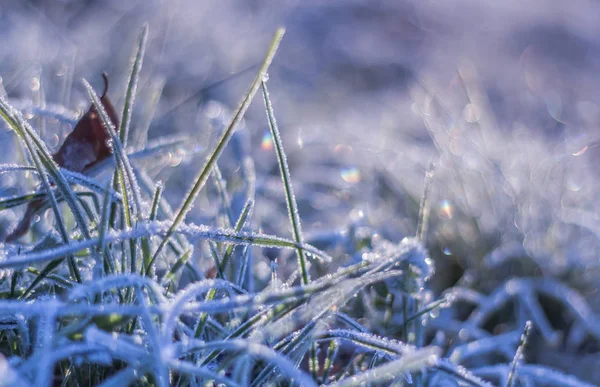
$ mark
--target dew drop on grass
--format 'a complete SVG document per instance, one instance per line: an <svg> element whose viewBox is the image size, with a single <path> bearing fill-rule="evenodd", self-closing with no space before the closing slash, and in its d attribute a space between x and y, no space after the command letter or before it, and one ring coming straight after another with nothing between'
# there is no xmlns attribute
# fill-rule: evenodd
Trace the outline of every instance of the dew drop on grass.
<svg viewBox="0 0 600 387"><path fill-rule="evenodd" d="M440 205L440 215L448 219L452 219L453 215L454 209L451 203L447 200L443 200Z"/></svg>
<svg viewBox="0 0 600 387"><path fill-rule="evenodd" d="M481 116L480 108L476 105L471 103L466 105L463 111L464 120L470 123L474 123L478 122Z"/></svg>
<svg viewBox="0 0 600 387"><path fill-rule="evenodd" d="M360 170L356 167L354 166L350 166L348 167L344 167L341 171L341 175L342 179L348 183L354 184L360 182L361 178Z"/></svg>
<svg viewBox="0 0 600 387"><path fill-rule="evenodd" d="M440 315L440 311L439 308L435 308L429 312L430 317L432 318L436 318Z"/></svg>
<svg viewBox="0 0 600 387"><path fill-rule="evenodd" d="M205 116L210 119L215 119L219 117L223 112L222 105L215 101L209 101L206 105L204 112Z"/></svg>
<svg viewBox="0 0 600 387"><path fill-rule="evenodd" d="M40 88L40 79L37 77L33 77L30 83L30 90L36 92L34 91L38 91Z"/></svg>
<svg viewBox="0 0 600 387"><path fill-rule="evenodd" d="M261 141L261 149L265 151L269 151L272 150L274 145L272 136L270 132L271 131L265 131Z"/></svg>
<svg viewBox="0 0 600 387"><path fill-rule="evenodd" d="M56 134L52 134L48 140L48 146L52 148L58 146L60 140L58 135Z"/></svg>
<svg viewBox="0 0 600 387"><path fill-rule="evenodd" d="M571 154L574 156L580 156L584 154L587 151L588 147L589 146L585 145L578 151Z"/></svg>

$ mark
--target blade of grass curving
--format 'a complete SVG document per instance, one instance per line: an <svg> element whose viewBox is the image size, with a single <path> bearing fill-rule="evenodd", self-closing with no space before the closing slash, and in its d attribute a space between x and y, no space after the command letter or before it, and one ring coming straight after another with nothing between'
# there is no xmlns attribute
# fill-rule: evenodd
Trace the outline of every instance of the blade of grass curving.
<svg viewBox="0 0 600 387"><path fill-rule="evenodd" d="M471 386L478 387L494 387L494 385L482 379L474 374L469 370L460 365L455 364L452 362L444 358L437 361L433 368L440 371L452 376L459 382L463 384L467 384Z"/></svg>
<svg viewBox="0 0 600 387"><path fill-rule="evenodd" d="M297 308L303 302L299 302L288 305L286 304L280 304L270 308L260 311L243 323L227 336L225 340L233 338L241 337L263 325L273 321ZM202 360L200 364L204 365L209 363L217 357L220 353L213 351L207 355L205 359Z"/></svg>
<svg viewBox="0 0 600 387"><path fill-rule="evenodd" d="M360 385L363 383L374 383L383 382L386 384L408 372L419 371L434 365L441 351L439 347L427 347L416 351L410 354L406 354L398 360L393 360L373 369L351 377L336 383L329 384L328 386L343 387Z"/></svg>
<svg viewBox="0 0 600 387"><path fill-rule="evenodd" d="M284 28L279 28L276 33L273 39L266 56L249 90L243 99L233 116L227 128L219 139L215 148L206 160L202 169L196 178L192 187L184 199L173 220L172 225L159 245L154 255L153 260L158 256L187 214L192 207L197 196L200 191L204 186L217 161L231 137L235 129L242 119L260 86L260 82L264 79L282 38L285 32Z"/></svg>
<svg viewBox="0 0 600 387"><path fill-rule="evenodd" d="M279 130L275 118L267 87L264 79L261 84L269 125L275 148L286 197L286 202L294 239L299 245L303 244L303 239L297 205L292 187L290 173ZM309 283L309 276L306 265L306 258L303 250L299 247L297 250L298 259L301 270L303 284Z"/></svg>

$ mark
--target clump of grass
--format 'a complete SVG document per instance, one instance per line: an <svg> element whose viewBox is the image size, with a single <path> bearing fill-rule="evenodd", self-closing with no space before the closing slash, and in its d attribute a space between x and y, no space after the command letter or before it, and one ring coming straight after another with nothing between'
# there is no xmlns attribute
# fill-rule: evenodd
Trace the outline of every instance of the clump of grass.
<svg viewBox="0 0 600 387"><path fill-rule="evenodd" d="M138 159L180 142L170 137L135 152L127 147L131 116L149 28L144 27L137 43L119 128L114 128L90 83L83 82L111 138L114 158L97 166L97 172L110 171L107 181L59 169L34 128L4 99L0 97L0 114L25 146L33 165L0 165L0 173L35 172L42 184L38 192L0 199L0 210L7 210L47 196L55 218L50 230L31 243L0 245L0 364L2 385L104 385L194 386L215 383L235 386L256 385L348 386L359 385L399 385L436 386L441 382L485 387L500 374L509 386L540 379L549 383L568 380L574 387L586 384L557 372L518 363L524 351L513 331L499 339L484 330L485 321L519 290L520 301L546 340L552 341L556 336L534 296L539 293L549 294L577 314L580 329L600 339L594 316L580 299L567 291L557 294L553 283L512 282L488 297L461 286L436 296L428 286L434 267L426 248L429 207L426 187L415 236L393 244L373 234L359 240L351 232L339 236L351 256L361 257L350 264L339 265L339 250L327 243L320 249L308 244L303 233L290 170L267 86L267 73L285 31L278 29L259 71L222 134L174 212L162 196L163 184L151 180ZM256 195L252 159L242 160L244 207L237 212L217 163L260 87L281 177L291 236L263 234L252 218L254 203L262 199ZM296 258L283 262L294 269L289 277L255 288L253 279L258 276L251 252L259 248L294 251ZM185 219L212 174L218 194L217 203L226 215L226 228L219 227L218 219L196 226ZM498 350L508 361L497 369L494 364L475 364L472 372L460 365L466 359ZM462 300L475 304L473 315L461 320L453 306ZM203 260L214 264L214 275L209 278L194 263ZM449 336L451 330L466 330L469 337ZM426 186L433 177L427 173Z"/></svg>

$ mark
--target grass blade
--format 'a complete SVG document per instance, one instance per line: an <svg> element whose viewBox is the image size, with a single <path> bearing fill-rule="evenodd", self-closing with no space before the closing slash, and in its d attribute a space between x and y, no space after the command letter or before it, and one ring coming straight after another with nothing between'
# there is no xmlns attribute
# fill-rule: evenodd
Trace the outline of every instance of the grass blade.
<svg viewBox="0 0 600 387"><path fill-rule="evenodd" d="M265 80L261 82L264 101L265 105L271 133L273 140L286 197L286 203L294 239L299 246L303 245L303 239L299 214L296 199L293 191L287 158L284 151L280 133L274 114L272 105ZM310 280L304 251L299 247L296 251L301 272L302 283L306 285ZM314 342L311 346L309 368L311 369L313 378L317 381L318 367L318 362L316 354L316 346Z"/></svg>
<svg viewBox="0 0 600 387"><path fill-rule="evenodd" d="M506 387L512 387L514 382L515 377L518 365L522 358L525 347L527 343L532 326L532 321L527 321L524 328L523 332L521 336L520 343L518 347L512 362L510 371L506 385Z"/></svg>
<svg viewBox="0 0 600 387"><path fill-rule="evenodd" d="M125 220L128 227L133 227L137 215L141 213L141 201L139 188L131 165L121 143L120 139L117 135L113 124L106 112L99 98L89 83L84 78L83 82L104 126L107 130L112 140L113 151L117 160L118 165L117 169L119 176L119 182L121 183L123 199L123 205L125 209L126 216ZM136 272L136 262L135 257L136 253L135 240L131 241L131 251L132 257L130 265L131 272ZM135 213L131 215L128 211L129 207L128 202L128 191L126 188L126 179L131 189Z"/></svg>
<svg viewBox="0 0 600 387"><path fill-rule="evenodd" d="M186 225L178 228L174 232L193 238L243 245L251 245L272 248L298 249L297 242L271 235L251 232L236 232L230 229L218 229L204 225ZM50 250L17 255L11 255L0 261L0 269L23 267L38 262L45 262L97 246L99 238L94 238L87 240L77 241L65 246L60 246ZM138 227L130 230L125 230L118 232L110 232L105 236L106 243L111 243L155 235L166 235L170 226L170 222L154 222L150 223L138 223ZM313 246L304 243L301 248L315 257L319 257L326 261L331 262L331 257Z"/></svg>
<svg viewBox="0 0 600 387"><path fill-rule="evenodd" d="M399 377L408 372L420 371L421 369L429 367L433 365L437 359L440 353L440 349L436 347L428 347L416 351L411 354L407 354L397 360L391 361L373 369L360 374L329 385L330 386L341 387L361 385L363 383L375 383L382 382L387 384Z"/></svg>
<svg viewBox="0 0 600 387"><path fill-rule="evenodd" d="M266 84L263 80L262 85L263 97L266 108L269 125L275 148L286 197L286 203L293 233L293 238L299 245L303 245L303 239L297 205L292 187L290 174L286 156L284 151L280 134L274 115ZM297 251L299 266L301 270L303 284L309 283L309 275L307 269L306 258L303 250L299 247Z"/></svg>
<svg viewBox="0 0 600 387"><path fill-rule="evenodd" d="M125 97L125 100L120 125L119 133L121 142L125 148L128 140L130 124L133 107L135 101L136 93L139 77L143 62L148 33L148 25L144 24L139 38L134 61L131 70Z"/></svg>
<svg viewBox="0 0 600 387"><path fill-rule="evenodd" d="M240 215L235 224L234 229L237 233L243 230L247 224L252 213L254 201L248 200L245 205L240 214ZM227 267L228 262L232 255L235 247L234 245L227 246L227 248L223 256L219 271L222 273L224 273Z"/></svg>
<svg viewBox="0 0 600 387"><path fill-rule="evenodd" d="M184 199L182 204L177 212L170 228L158 247L154 255L153 260L158 256L187 214L192 207L197 196L200 191L204 186L217 161L231 137L235 129L242 119L246 111L250 105L273 59L285 31L282 27L277 31L258 73L249 90L234 114L229 125L220 138L215 148L205 162L191 189Z"/></svg>
<svg viewBox="0 0 600 387"><path fill-rule="evenodd" d="M143 258L143 270L142 274L146 274L147 276L152 277L153 273L151 262L151 241L150 237L144 237L141 242L142 246ZM159 182L156 187L153 198L150 215L148 220L153 221L157 219L158 209L159 205L162 195L163 187L162 183Z"/></svg>

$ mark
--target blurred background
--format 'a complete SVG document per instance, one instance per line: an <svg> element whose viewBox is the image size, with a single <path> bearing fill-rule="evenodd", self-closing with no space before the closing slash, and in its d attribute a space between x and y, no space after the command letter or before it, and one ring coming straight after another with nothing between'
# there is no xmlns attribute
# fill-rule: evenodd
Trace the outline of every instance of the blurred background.
<svg viewBox="0 0 600 387"><path fill-rule="evenodd" d="M175 208L201 164L208 146L246 91L278 25L288 30L270 72L270 91L291 168L306 233L315 238L330 231L363 229L394 241L415 233L426 170L435 166L429 194L431 221L427 245L438 266L433 286L439 293L472 271L478 273L472 285L489 292L511 276L546 276L560 279L581 292L596 312L600 312L598 291L600 219L598 215L600 120L600 3L593 1L482 1L460 0L434 1L217 1L5 1L0 1L0 77L9 99L17 106L54 108L61 117L80 115L90 105L80 79L87 78L99 91L102 87L101 71L108 72L111 82L108 95L121 107L135 41L144 21L151 27L133 122L133 146L165 136L188 136L188 146L166 152L150 167L152 178L166 182L167 195ZM282 192L262 102L258 97L245 118L245 142L257 165L258 179L257 224L268 232L284 236L288 228ZM30 117L52 148L56 150L71 127L60 120L38 119L33 112ZM0 130L0 162L11 163L21 157L9 130ZM2 197L31 189L33 184L0 175ZM191 216L200 220L214 211L201 198ZM224 174L235 174L237 165L223 160ZM19 219L5 214L5 227Z"/></svg>

